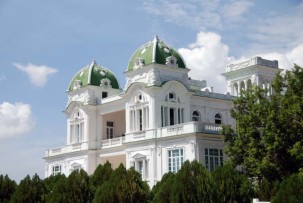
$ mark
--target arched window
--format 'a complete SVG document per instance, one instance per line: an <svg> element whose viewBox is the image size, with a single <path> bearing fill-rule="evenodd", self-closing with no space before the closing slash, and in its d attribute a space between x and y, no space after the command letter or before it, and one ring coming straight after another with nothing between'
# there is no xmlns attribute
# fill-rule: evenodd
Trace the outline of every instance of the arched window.
<svg viewBox="0 0 303 203"><path fill-rule="evenodd" d="M164 96L166 97L164 98L166 102L161 107L161 121L162 127L174 125L179 124L184 122L184 108L181 103L180 100L180 99L176 94L175 92L170 92Z"/></svg>
<svg viewBox="0 0 303 203"><path fill-rule="evenodd" d="M73 143L79 143L83 141L84 137L84 120L83 113L79 110L75 112L70 122L70 142Z"/></svg>
<svg viewBox="0 0 303 203"><path fill-rule="evenodd" d="M222 124L222 118L220 114L218 112L215 116L215 124Z"/></svg>
<svg viewBox="0 0 303 203"><path fill-rule="evenodd" d="M198 111L193 111L192 116L192 121L200 121L200 115Z"/></svg>
<svg viewBox="0 0 303 203"><path fill-rule="evenodd" d="M134 103L129 109L129 131L132 132L140 131L144 130L149 129L149 106L148 99L144 93L142 92L138 92L134 99L133 98Z"/></svg>

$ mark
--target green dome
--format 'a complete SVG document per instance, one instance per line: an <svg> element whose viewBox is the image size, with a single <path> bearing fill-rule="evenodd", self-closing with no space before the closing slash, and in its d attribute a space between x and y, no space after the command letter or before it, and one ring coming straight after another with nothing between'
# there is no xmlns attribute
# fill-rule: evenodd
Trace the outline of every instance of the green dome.
<svg viewBox="0 0 303 203"><path fill-rule="evenodd" d="M111 85L111 87L115 89L119 89L119 85L118 81L113 73L109 70L104 67L100 66L94 61L89 65L88 65L80 70L76 74L72 79L68 88L68 91L71 91L87 85L99 86L104 85L106 86Z"/></svg>
<svg viewBox="0 0 303 203"><path fill-rule="evenodd" d="M182 57L177 51L172 48L167 46L163 41L159 40L157 36L156 36L153 41L151 41L145 44L135 51L130 60L127 69L127 71L131 71L140 67L154 63L159 64L165 65L186 69L186 66L184 61Z"/></svg>

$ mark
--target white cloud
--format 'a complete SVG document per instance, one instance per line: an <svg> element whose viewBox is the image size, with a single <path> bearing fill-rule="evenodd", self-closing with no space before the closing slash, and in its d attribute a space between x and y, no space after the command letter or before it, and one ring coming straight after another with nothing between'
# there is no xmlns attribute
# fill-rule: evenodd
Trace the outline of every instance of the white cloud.
<svg viewBox="0 0 303 203"><path fill-rule="evenodd" d="M303 67L303 60L302 56L303 50L303 43L301 43L293 48L289 51L285 52L272 52L262 53L256 54L256 56L260 56L265 59L272 60L278 60L279 64L279 68L286 70L289 70L293 68L294 63L302 67ZM242 57L241 61L242 60L246 60L252 57ZM235 61L232 62L235 63Z"/></svg>
<svg viewBox="0 0 303 203"><path fill-rule="evenodd" d="M203 0L198 1L166 0L145 0L142 7L144 11L150 14L161 18L161 20L197 31L207 31L211 30L215 32L219 32L224 38L224 42L227 43L227 40L232 40L230 45L232 48L231 52L235 55L239 56L244 55L255 55L259 53L280 52L286 52L299 44L303 42L303 11L303 2L293 3L287 3L272 7L269 2L263 3L252 0L228 0L224 1L216 0L211 1Z"/></svg>
<svg viewBox="0 0 303 203"><path fill-rule="evenodd" d="M30 79L31 83L35 85L35 86L42 87L46 84L49 75L53 74L58 72L58 70L47 66L45 65L38 66L30 63L27 65L23 65L18 63L14 63L13 65L23 72L27 73L27 74Z"/></svg>
<svg viewBox="0 0 303 203"><path fill-rule="evenodd" d="M14 137L19 136L25 134L29 132L34 128L35 124L32 114L31 110L31 106L29 104L19 103L12 104L7 102L4 102L0 104L0 138Z"/></svg>
<svg viewBox="0 0 303 203"><path fill-rule="evenodd" d="M221 37L219 34L210 32L199 32L197 36L196 42L189 45L188 48L181 48L178 50L185 60L188 68L191 69L188 75L194 79L207 80L208 86L213 86L215 92L225 93L226 89L226 82L224 77L219 74L225 72L226 65L233 63L239 63L248 59L254 57L253 55L249 56L243 56L237 59L233 56L229 55L229 46L221 42ZM289 69L293 68L294 63L298 64L299 66L303 66L303 60L302 56L303 50L303 43L302 43L287 52L269 52L261 53L254 55L256 56L260 56L265 59L272 60L279 60L279 68L285 69Z"/></svg>
<svg viewBox="0 0 303 203"><path fill-rule="evenodd" d="M302 36L303 28L303 13L302 11L303 7L303 3L296 7L281 14L277 14L269 17L265 17L265 18L255 23L253 27L248 27L249 31L247 33L249 38L255 42L250 48L255 50L282 51L284 52L303 42L303 34Z"/></svg>
<svg viewBox="0 0 303 203"><path fill-rule="evenodd" d="M300 66L303 67L303 56L302 58L303 50L303 43L300 44L291 50L287 55L287 57L292 64L295 63Z"/></svg>
<svg viewBox="0 0 303 203"><path fill-rule="evenodd" d="M178 50L186 61L187 67L191 70L188 75L194 79L207 80L208 86L214 86L216 92L222 92L222 93L226 91L224 77L219 74L225 72L226 65L232 60L228 55L229 50L227 45L226 45L221 42L221 38L219 34L208 32L200 32L197 36L196 42L190 45L189 44L189 48L181 48Z"/></svg>
<svg viewBox="0 0 303 203"><path fill-rule="evenodd" d="M213 28L217 29L222 27L224 23L223 20L234 20L241 20L241 18L248 10L253 4L253 0L242 0L238 1L234 0L222 1L217 0L209 1L205 0L199 1L167 0L148 0L143 2L143 9L150 14L162 17L165 21L177 24L197 30L205 30L209 28Z"/></svg>
<svg viewBox="0 0 303 203"><path fill-rule="evenodd" d="M250 7L254 5L254 2L250 0L234 0L229 3L224 5L222 9L222 14L224 17L234 19L232 18L237 18L243 15Z"/></svg>

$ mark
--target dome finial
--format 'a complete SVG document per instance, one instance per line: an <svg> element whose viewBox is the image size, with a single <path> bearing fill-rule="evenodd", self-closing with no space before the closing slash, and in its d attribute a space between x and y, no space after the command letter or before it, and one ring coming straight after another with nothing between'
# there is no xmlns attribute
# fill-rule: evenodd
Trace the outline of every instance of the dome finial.
<svg viewBox="0 0 303 203"><path fill-rule="evenodd" d="M90 63L90 68L91 68L96 65L96 62L94 58L91 64Z"/></svg>
<svg viewBox="0 0 303 203"><path fill-rule="evenodd" d="M155 34L154 39L154 41L158 41L159 39L157 34Z"/></svg>

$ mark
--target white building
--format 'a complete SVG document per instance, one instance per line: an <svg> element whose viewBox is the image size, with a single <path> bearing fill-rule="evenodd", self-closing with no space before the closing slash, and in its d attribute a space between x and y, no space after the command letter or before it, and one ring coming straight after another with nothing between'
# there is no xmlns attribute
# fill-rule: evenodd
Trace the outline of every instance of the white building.
<svg viewBox="0 0 303 203"><path fill-rule="evenodd" d="M110 70L98 65L95 61L83 68L73 77L67 90L68 102L65 111L67 118L67 144L62 147L47 150L45 156L45 177L59 173L68 175L74 170L85 169L89 174L93 173L98 164L103 164L108 160L115 169L121 162L127 169L133 166L152 187L167 171L177 172L185 160L199 160L209 170L222 165L226 157L223 153L222 149L224 145L223 138L219 133L222 124L234 126L234 122L231 118L230 111L232 104L233 95L238 95L240 89L244 89L254 84L259 85L268 85L274 76L279 70L277 61L268 61L256 56L249 61L234 65L229 65L224 75L227 79L227 88L229 93L224 94L214 93L213 88L207 87L206 80L193 80L188 77L188 69L181 55L156 37L151 41L145 44L136 51L131 58L125 72L126 84L122 90L115 76Z"/></svg>

